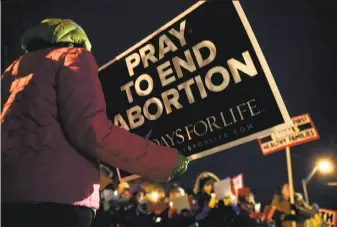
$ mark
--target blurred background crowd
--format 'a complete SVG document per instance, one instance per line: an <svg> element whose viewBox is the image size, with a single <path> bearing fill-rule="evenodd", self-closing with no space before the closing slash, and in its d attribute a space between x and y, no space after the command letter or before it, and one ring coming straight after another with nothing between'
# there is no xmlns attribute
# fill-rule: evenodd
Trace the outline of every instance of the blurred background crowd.
<svg viewBox="0 0 337 227"><path fill-rule="evenodd" d="M319 212L319 208L317 204L310 205L306 203L300 193L295 193L295 204L290 203L289 185L285 184L280 186L279 190L276 190L274 195L270 195L270 202L266 204L262 204L258 202L254 192L251 188L243 187L238 190L232 190L231 196L225 196L221 200L217 194L214 185L221 180L215 174L208 172L204 172L198 176L193 189L185 189L176 183L164 184L142 180L138 180L129 183L124 182L117 185L109 184L101 190L101 207L96 213L96 217L93 224L94 227L130 227L139 226L143 227L158 226L191 227L253 227L257 226L264 227L291 227L294 220L298 227L311 227L326 226L320 216Z"/></svg>

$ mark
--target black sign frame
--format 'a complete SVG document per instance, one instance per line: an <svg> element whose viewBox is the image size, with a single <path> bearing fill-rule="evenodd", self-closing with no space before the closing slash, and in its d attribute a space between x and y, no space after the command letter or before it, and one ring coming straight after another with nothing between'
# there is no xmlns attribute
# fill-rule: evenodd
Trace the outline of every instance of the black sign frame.
<svg viewBox="0 0 337 227"><path fill-rule="evenodd" d="M240 1L199 1L182 13L150 35L99 68L102 87L106 95L108 116L112 121L117 114L122 112L126 109L125 100L127 103L126 92L120 90L121 85L129 81L134 80L141 75L150 71L152 74L151 67L145 70L135 72L135 75L130 76L125 63L125 59L133 53L152 41L156 40L160 36L167 33L172 27L179 31L179 27L185 19L188 26L193 17L192 14L200 14L193 18L204 18L206 24L207 18L220 11L218 9L226 5L228 12L223 12L224 15L231 15L231 19L230 26L223 31L234 37L236 33L242 33L242 40L246 40L246 47L238 48L237 53L232 57L243 63L246 61L247 53L254 63L257 69L257 73L261 79L261 88L269 87L269 91L264 94L258 95L260 99L264 99L264 103L259 103L259 99L252 98L246 100L245 105L251 107L257 105L264 105L262 110L256 110L255 114L263 112L269 116L260 117L259 124L266 124L252 133L247 132L247 122L242 122L237 124L237 131L246 130L245 134L224 143L219 139L219 143L214 146L207 149L199 148L198 152L194 153L188 153L189 160L195 160L227 149L235 146L255 140L261 137L289 126L292 122L269 67L255 36L246 16L239 2ZM152 124L155 121L148 121L144 124L152 123L151 127L148 127L144 130L139 130L142 126L130 131L154 141L160 142L161 145L165 145L156 136L152 137L157 133L151 133L160 130L160 124ZM248 93L252 93L253 89L248 87L248 81L262 91L257 83L254 83L253 79L246 76L242 79L245 83L233 85L239 87ZM197 27L201 20L195 20L185 31L201 36L203 33L198 31ZM121 181L133 180L139 177L134 175L130 176L123 171L118 171ZM125 82L115 85L116 79L111 77L120 77ZM147 98L152 97L152 93L144 98L140 96L142 106ZM166 122L173 123L167 117L160 123ZM137 102L134 90L133 105ZM177 53L171 53L168 59L171 59ZM112 114L110 112L115 108L119 109ZM162 60L157 62L163 63L165 60L165 56ZM120 93L124 92L122 96L119 96L116 91ZM129 80L124 79L125 72ZM252 114L252 108L248 108L246 112L251 111ZM237 101L238 106L244 101ZM204 74L201 69L197 73ZM232 93L229 92L227 96L234 93L234 87ZM237 118L240 113L234 113ZM229 45L236 45L235 41ZM230 59L221 59L225 62ZM207 109L207 100L204 104ZM205 113L200 115L206 118ZM172 113L172 116L180 111L179 109L178 112ZM153 84L159 84L158 80ZM216 99L210 99L210 103ZM231 107L227 106L227 112ZM160 89L155 87L154 91ZM222 21L217 21L218 25ZM226 26L230 23L226 21ZM179 56L183 56L181 51ZM153 76L149 73L153 78L158 75ZM267 124L268 120L272 121ZM182 150L177 148L180 151L184 153ZM210 11L212 7L212 14ZM201 42L204 38L199 40ZM220 94L225 92L218 92ZM181 127L189 124L187 123Z"/></svg>

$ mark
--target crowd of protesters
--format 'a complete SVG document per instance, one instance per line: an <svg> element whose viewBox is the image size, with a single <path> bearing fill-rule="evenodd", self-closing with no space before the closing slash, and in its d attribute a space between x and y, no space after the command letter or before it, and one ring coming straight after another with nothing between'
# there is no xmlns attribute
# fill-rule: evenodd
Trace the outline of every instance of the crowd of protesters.
<svg viewBox="0 0 337 227"><path fill-rule="evenodd" d="M27 30L22 37L21 46L25 53L12 63L5 71L1 79L2 87L1 104L3 108L0 116L1 130L1 172L2 176L1 197L2 226L9 227L31 226L40 227L90 227L95 209L99 207L99 163L105 163L154 180L167 181L184 173L189 163L188 159L174 149L149 142L123 128L117 127L107 118L105 100L98 76L98 68L91 50L91 44L83 29L76 23L70 19L49 18ZM101 191L101 208L96 213L93 226L106 227L121 227L182 226L218 227L235 226L239 227L262 226L277 224L274 220L281 220L281 225L286 226L292 220L296 220L300 225L310 221L319 221L318 209L309 207L298 195L296 204L290 205L287 184L283 188L282 193L275 196L272 204L261 212L256 203L252 191L248 188L241 188L234 198L230 196L220 199L214 195L214 183L219 179L211 173L199 176L193 191L187 192L178 185L173 185L167 190L158 186L152 188L144 183L120 184L116 189L112 184ZM178 209L177 200L185 196L187 204L184 209ZM274 218L276 211L281 213L280 218Z"/></svg>
<svg viewBox="0 0 337 227"><path fill-rule="evenodd" d="M319 214L318 206L314 205L310 206L304 202L303 198L299 193L295 193L295 204L290 204L289 186L285 183L273 197L271 204L266 204L261 210L261 205L255 201L254 192L249 188L243 188L239 189L236 196L229 196L220 200L215 198L214 189L214 184L220 180L212 173L204 172L197 179L193 190L189 192L185 190L177 184L172 184L165 188L156 184L147 182L136 183L130 184L125 182L120 184L116 187L110 185L101 191L101 209L97 211L96 217L92 227L149 227L154 226L171 227L255 227L291 227L294 220L297 224L297 227L321 227L325 226ZM174 204L175 199L184 196L188 201L189 205L184 209L177 209Z"/></svg>

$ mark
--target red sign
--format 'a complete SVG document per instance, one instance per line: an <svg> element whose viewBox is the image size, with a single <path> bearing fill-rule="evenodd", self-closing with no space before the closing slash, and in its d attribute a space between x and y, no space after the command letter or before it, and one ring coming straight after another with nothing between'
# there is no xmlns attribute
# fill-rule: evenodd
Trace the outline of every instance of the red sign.
<svg viewBox="0 0 337 227"><path fill-rule="evenodd" d="M237 196L238 194L238 190L244 187L244 185L243 174L240 174L236 176L231 179L231 183L233 188L233 194Z"/></svg>

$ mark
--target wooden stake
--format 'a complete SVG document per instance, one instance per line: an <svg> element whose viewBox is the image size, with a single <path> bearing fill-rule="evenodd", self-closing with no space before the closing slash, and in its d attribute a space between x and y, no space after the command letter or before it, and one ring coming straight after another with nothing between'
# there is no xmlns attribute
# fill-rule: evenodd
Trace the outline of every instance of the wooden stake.
<svg viewBox="0 0 337 227"><path fill-rule="evenodd" d="M286 150L287 165L288 175L289 188L290 198L290 202L291 204L295 204L294 197L294 189L293 180L292 163L291 158L290 147L288 146L287 145ZM296 227L296 222L292 222L292 227ZM293 212L292 213L293 215Z"/></svg>

